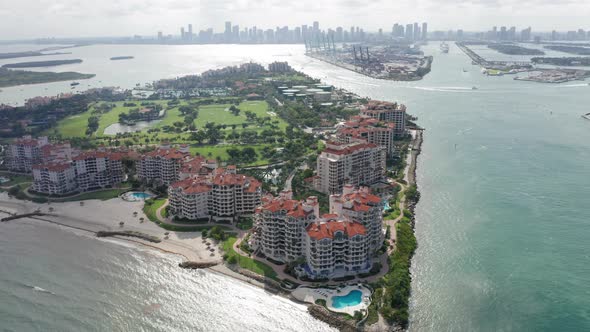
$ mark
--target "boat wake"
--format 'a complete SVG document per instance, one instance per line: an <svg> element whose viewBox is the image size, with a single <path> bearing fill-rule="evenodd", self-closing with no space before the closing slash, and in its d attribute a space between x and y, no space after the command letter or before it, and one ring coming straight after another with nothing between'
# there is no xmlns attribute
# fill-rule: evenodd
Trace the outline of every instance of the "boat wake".
<svg viewBox="0 0 590 332"><path fill-rule="evenodd" d="M29 288L33 289L33 290L38 292L45 293L53 295L57 295L56 294L50 291L43 288L37 286L27 285L25 285Z"/></svg>
<svg viewBox="0 0 590 332"><path fill-rule="evenodd" d="M589 85L586 83L580 83L576 84L571 84L561 85L557 85L557 87L562 88L580 87L586 87Z"/></svg>
<svg viewBox="0 0 590 332"><path fill-rule="evenodd" d="M410 88L427 91L448 92L460 92L458 93L471 91L475 90L471 87L420 87L415 86Z"/></svg>

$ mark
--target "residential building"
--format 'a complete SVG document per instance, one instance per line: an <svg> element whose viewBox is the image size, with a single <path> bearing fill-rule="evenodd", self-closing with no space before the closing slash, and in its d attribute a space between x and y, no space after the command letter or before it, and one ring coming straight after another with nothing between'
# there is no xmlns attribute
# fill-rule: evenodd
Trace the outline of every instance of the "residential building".
<svg viewBox="0 0 590 332"><path fill-rule="evenodd" d="M77 187L75 170L70 162L66 161L62 161L60 162L53 162L45 164L37 164L32 167L33 176L34 180L33 185L33 191L50 195L66 195L77 191Z"/></svg>
<svg viewBox="0 0 590 332"><path fill-rule="evenodd" d="M390 122L386 123L367 116L353 116L347 121L337 126L336 139L339 143L350 143L355 140L362 140L384 147L387 155L390 156L395 152L394 144L395 130L395 123Z"/></svg>
<svg viewBox="0 0 590 332"><path fill-rule="evenodd" d="M318 279L338 277L357 274L369 271L372 266L373 255L381 246L383 240L382 213L374 213L382 207L380 198L369 193L367 189L354 190L351 186L346 186L347 190L344 194L332 197L330 201L331 213L320 216L318 200L313 196L301 201L293 200L290 191L282 192L279 197L265 197L262 204L256 211L254 218L254 229L249 242L254 251L276 261L299 264L294 269L297 276Z"/></svg>
<svg viewBox="0 0 590 332"><path fill-rule="evenodd" d="M296 269L296 273L300 276L304 275L312 279L328 278L352 275L369 271L372 265L372 252L369 247L368 242L368 238L365 227L358 223L345 220L339 220L336 216L326 215L323 218L309 225L306 229L306 241L305 264Z"/></svg>
<svg viewBox="0 0 590 332"><path fill-rule="evenodd" d="M125 175L122 160L125 154L118 152L94 151L88 151L78 154L72 158L73 166L75 170L77 186L79 191L86 191L110 187L114 187L124 181Z"/></svg>
<svg viewBox="0 0 590 332"><path fill-rule="evenodd" d="M292 69L289 65L288 62L280 62L276 61L274 62L269 64L268 67L270 72L276 72L280 73L284 72L288 72L292 71Z"/></svg>
<svg viewBox="0 0 590 332"><path fill-rule="evenodd" d="M190 157L188 149L188 146L183 146L178 149L165 145L155 150L147 153L141 156L137 163L137 176L140 180L153 183L167 185L179 180L179 171L182 165L182 163Z"/></svg>
<svg viewBox="0 0 590 332"><path fill-rule="evenodd" d="M395 130L394 132L396 137L402 137L406 135L406 130L405 126L406 118L406 106L402 104L393 103L382 101L371 100L367 104L362 106L360 112L362 114L376 119L382 121L395 123Z"/></svg>
<svg viewBox="0 0 590 332"><path fill-rule="evenodd" d="M25 136L12 141L14 142L7 147L7 156L6 160L8 169L19 172L32 172L32 166L42 162L42 153L41 149L43 146L48 144L48 137L41 137L34 139L30 136Z"/></svg>
<svg viewBox="0 0 590 332"><path fill-rule="evenodd" d="M282 191L278 197L267 197L263 198L263 204L257 208L254 217L254 232L252 238L252 243L262 254L276 261L289 262L297 260L305 255L305 229L317 219L320 217L319 210L319 204L316 197L312 196L303 201L293 200L291 191Z"/></svg>
<svg viewBox="0 0 590 332"><path fill-rule="evenodd" d="M341 195L330 195L330 213L342 216L347 220L356 222L364 226L366 230L366 234L370 249L376 251L381 247L384 239L384 235L382 231L383 227L383 220L382 216L384 206L383 201L379 196L373 195L367 187L363 187L356 189L351 185L345 185Z"/></svg>
<svg viewBox="0 0 590 332"><path fill-rule="evenodd" d="M225 168L216 168L211 173L190 176L171 184L168 188L170 209L169 214L179 218L196 219L209 218L234 220L239 216L252 214L261 201L262 191L260 182L254 178L240 174L236 174L236 166L229 166Z"/></svg>
<svg viewBox="0 0 590 332"><path fill-rule="evenodd" d="M317 157L317 175L314 179L314 185L317 190L323 193L330 194L342 193L342 189L345 184L351 184L355 186L369 186L383 180L386 164L386 152L384 148L373 143L369 143L361 141L356 141L349 143L332 142L327 142L327 148Z"/></svg>

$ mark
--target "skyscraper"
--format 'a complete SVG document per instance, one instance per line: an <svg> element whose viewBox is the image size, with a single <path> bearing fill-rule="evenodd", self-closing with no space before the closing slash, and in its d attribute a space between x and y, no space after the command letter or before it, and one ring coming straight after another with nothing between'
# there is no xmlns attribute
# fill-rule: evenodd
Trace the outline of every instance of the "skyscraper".
<svg viewBox="0 0 590 332"><path fill-rule="evenodd" d="M231 40L232 26L230 21L226 21L225 24L224 36L224 40L227 42L230 42Z"/></svg>
<svg viewBox="0 0 590 332"><path fill-rule="evenodd" d="M405 35L406 39L411 40L413 40L413 25L411 24L407 24L406 27Z"/></svg>
<svg viewBox="0 0 590 332"><path fill-rule="evenodd" d="M427 40L428 26L426 22L422 23L422 38L420 39L424 40Z"/></svg>

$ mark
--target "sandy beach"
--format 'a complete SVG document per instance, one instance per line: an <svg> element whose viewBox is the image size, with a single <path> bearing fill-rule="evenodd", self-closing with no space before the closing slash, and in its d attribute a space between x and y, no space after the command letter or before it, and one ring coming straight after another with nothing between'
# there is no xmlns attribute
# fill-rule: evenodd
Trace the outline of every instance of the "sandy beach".
<svg viewBox="0 0 590 332"><path fill-rule="evenodd" d="M91 232L117 230L135 231L160 238L162 242L154 243L135 238L121 237L115 237L124 241L136 243L165 252L183 256L186 260L200 262L222 262L222 256L217 246L210 240L212 252L207 248L207 244L203 242L200 232L177 232L169 231L168 239L165 239L167 230L161 228L149 220L142 210L143 202L128 202L118 198L104 201L96 200L86 200L82 205L78 202L52 203L39 204L27 201L22 201L7 197L7 193L0 193L0 210L5 212L21 214L32 212L38 209L42 212L51 214L33 219L27 218L33 222L53 222L58 227L70 227ZM124 226L120 227L120 222L124 222ZM9 222L20 222L20 220L14 220ZM144 222L140 222L140 218L144 218Z"/></svg>
<svg viewBox="0 0 590 332"><path fill-rule="evenodd" d="M11 198L5 193L0 193L0 217L8 216L7 212L20 214L33 212L38 209L42 212L50 214L41 217L17 219L9 222L14 223L22 222L39 223L45 223L61 227L70 231L92 233L99 231L120 230L136 231L161 238L162 242L158 243L149 242L137 238L118 236L108 238L108 241L131 243L139 247L151 249L170 254L180 255L185 260L204 263L216 262L220 264L206 269L259 287L264 288L263 284L230 269L223 264L222 253L217 245L210 238L204 243L200 232L180 232L168 231L161 228L149 220L142 210L143 202L130 202L117 198L105 201L97 200L85 200L82 206L78 201L72 202L41 204ZM165 239L165 232L169 232L168 239ZM206 242L212 243L209 249ZM123 228L118 224L124 222ZM139 221L143 216L144 222ZM54 208L50 213L49 208ZM134 212L138 213L134 217ZM213 254L210 249L214 249Z"/></svg>

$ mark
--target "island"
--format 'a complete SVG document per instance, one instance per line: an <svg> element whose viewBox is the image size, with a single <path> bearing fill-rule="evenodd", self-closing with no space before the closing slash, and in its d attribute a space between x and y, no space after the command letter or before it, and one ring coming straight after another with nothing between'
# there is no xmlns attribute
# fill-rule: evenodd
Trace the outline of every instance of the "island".
<svg viewBox="0 0 590 332"><path fill-rule="evenodd" d="M95 76L95 74L86 74L75 72L62 72L58 73L54 72L36 72L20 70L12 70L5 68L0 68L0 87L7 87L30 84L34 84L54 82L76 80L89 79Z"/></svg>
<svg viewBox="0 0 590 332"><path fill-rule="evenodd" d="M310 44L306 45L306 55L325 62L362 74L373 78L400 81L415 81L421 79L430 72L433 56L424 56L423 52L414 45L392 43L394 44L383 44L377 43L373 44L342 46L342 48L336 48L335 45L318 45Z"/></svg>
<svg viewBox="0 0 590 332"><path fill-rule="evenodd" d="M580 55L590 55L590 48L586 47L575 46L555 45L546 45L548 46L544 46L544 48L556 51L573 54Z"/></svg>
<svg viewBox="0 0 590 332"><path fill-rule="evenodd" d="M7 109L0 113L0 131L9 146L5 166L10 172L0 173L6 177L0 202L17 201L14 217L35 211L44 215L30 217L36 222L51 223L158 249L185 257L182 268L206 268L263 287L266 291L305 303L310 314L343 331L403 329L409 324L410 265L416 247L414 209L420 197L416 183L416 160L421 148L423 132L401 102L370 100L295 71L285 62L273 62L267 68L255 62L222 68L194 75L156 81L145 90L150 94L140 98L130 90L99 88L52 98L30 98L25 106ZM159 119L125 132L105 130L114 125L144 122ZM345 171L327 165L340 164Z"/></svg>
<svg viewBox="0 0 590 332"><path fill-rule="evenodd" d="M132 56L118 56L114 57L112 57L109 59L114 61L117 60L123 60L134 59L134 57Z"/></svg>
<svg viewBox="0 0 590 332"><path fill-rule="evenodd" d="M527 48L512 44L495 43L487 45L487 47L503 54L514 55L543 55L546 53L537 49Z"/></svg>
<svg viewBox="0 0 590 332"><path fill-rule="evenodd" d="M24 52L18 52L4 53L0 53L0 59L7 59L25 57L41 56L52 55L57 55L72 54L70 53L59 52L51 53L43 53L39 51L28 51Z"/></svg>
<svg viewBox="0 0 590 332"><path fill-rule="evenodd" d="M44 61L24 62L8 64L3 65L2 67L7 68L25 68L42 67L46 67L63 65L81 63L84 61L80 59L72 59L70 60L52 60Z"/></svg>
<svg viewBox="0 0 590 332"><path fill-rule="evenodd" d="M535 57L530 60L536 64L544 64L562 66L590 66L590 57Z"/></svg>

